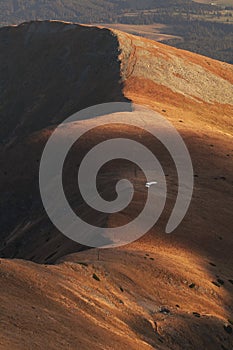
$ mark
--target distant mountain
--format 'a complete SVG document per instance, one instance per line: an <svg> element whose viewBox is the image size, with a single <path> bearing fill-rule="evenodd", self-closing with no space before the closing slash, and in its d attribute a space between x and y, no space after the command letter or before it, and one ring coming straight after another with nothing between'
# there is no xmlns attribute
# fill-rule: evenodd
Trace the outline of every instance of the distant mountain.
<svg viewBox="0 0 233 350"><path fill-rule="evenodd" d="M115 5L109 1L105 0L68 0L64 1L60 0L53 0L47 1L39 0L35 1L31 0L8 0L10 1L0 0L0 23L1 25L18 23L29 20L38 19L57 19L77 22L82 21L86 22L97 21L101 19L108 18L110 13L115 9Z"/></svg>
<svg viewBox="0 0 233 350"><path fill-rule="evenodd" d="M40 19L52 19L87 23L103 21L108 21L113 22L117 20L117 17L127 10L153 9L157 7L168 7L178 5L178 6L192 3L192 0L112 0L68 0L64 1L60 0L53 0L47 1L39 0L35 1L31 0L8 0L10 1L0 0L0 25L13 24L19 23L26 21Z"/></svg>

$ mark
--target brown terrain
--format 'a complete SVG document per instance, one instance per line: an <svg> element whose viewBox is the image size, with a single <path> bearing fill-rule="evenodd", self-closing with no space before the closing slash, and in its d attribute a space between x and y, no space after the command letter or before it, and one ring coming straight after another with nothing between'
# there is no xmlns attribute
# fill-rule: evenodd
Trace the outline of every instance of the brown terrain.
<svg viewBox="0 0 233 350"><path fill-rule="evenodd" d="M232 350L233 346L233 238L232 234L233 108L233 66L115 30L57 22L44 21L27 23L0 29L0 65L1 69L0 94L1 135L0 178L0 225L1 229L0 262L1 307L0 350L58 349L107 349ZM79 164L84 154L94 145L106 139L126 136L139 141L152 150L160 159L167 177L168 197L164 212L156 225L141 239L124 247L113 249L86 249L66 238L54 228L45 213L40 199L38 185L38 168L44 145L56 125L75 112L91 105L111 101L127 101L147 106L165 116L180 132L190 152L193 163L195 180L193 197L188 213L179 227L171 234L165 234L165 227L177 195L177 177L173 162L166 150L149 134L138 129L116 125L104 128L95 128L74 147L64 170L64 181L73 208L90 221L109 226L118 226L134 217L145 198L144 177L139 170L135 175L132 166L121 161L117 164L107 164L100 175L103 182L103 196L108 196L116 179L127 177L135 184L135 195L130 206L120 213L106 217L93 211L82 203L78 192L73 196L76 177L73 161ZM66 127L60 136L61 140L78 128L88 124L95 126L97 118L79 120ZM144 120L151 128L155 127L153 120ZM113 181L106 181L106 174L112 174Z"/></svg>

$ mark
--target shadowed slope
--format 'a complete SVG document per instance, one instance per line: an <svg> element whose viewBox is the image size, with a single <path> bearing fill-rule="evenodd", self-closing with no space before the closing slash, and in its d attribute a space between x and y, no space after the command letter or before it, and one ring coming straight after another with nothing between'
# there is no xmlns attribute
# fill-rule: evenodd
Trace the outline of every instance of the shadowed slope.
<svg viewBox="0 0 233 350"><path fill-rule="evenodd" d="M38 190L38 167L43 148L50 132L44 132L43 136L33 136L27 139L32 132L58 124L73 113L90 106L101 103L113 101L128 101L122 90L122 81L119 56L120 50L117 36L109 30L57 22L33 22L22 24L17 27L8 27L0 29L0 45L1 89L0 100L1 122L0 135L2 150L0 158L1 168L0 174L2 194L0 202L1 214L1 244L2 256L17 256L31 258L35 257L35 253L32 249L32 239L36 247L40 247L44 244L51 246L42 258L54 257L54 246L65 249L62 254L79 249L77 245L57 233L55 241L48 234L43 238L35 238L31 231L35 229L34 224L43 220L44 215ZM54 231L46 217L43 229ZM25 235L29 241L27 245L19 231L25 231L30 233ZM15 228L20 238L20 242L15 242L14 235ZM4 239L10 237L9 246ZM18 166L13 170L13 163ZM34 140L36 144L34 149Z"/></svg>
<svg viewBox="0 0 233 350"><path fill-rule="evenodd" d="M100 103L114 101L127 101L122 92L119 55L120 51L117 37L110 30L56 22L33 22L22 24L17 27L7 27L0 29L0 39L1 93L0 97L1 117L1 123L0 137L4 145L18 137L27 135L36 130L40 130L50 125L59 123L72 114L86 107Z"/></svg>

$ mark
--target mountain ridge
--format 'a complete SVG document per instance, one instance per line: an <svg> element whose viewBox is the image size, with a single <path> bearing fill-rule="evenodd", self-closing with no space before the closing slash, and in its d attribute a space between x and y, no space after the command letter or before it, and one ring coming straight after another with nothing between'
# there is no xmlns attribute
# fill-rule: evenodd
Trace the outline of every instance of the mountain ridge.
<svg viewBox="0 0 233 350"><path fill-rule="evenodd" d="M0 265L2 320L0 348L7 350L42 349L45 345L49 349L143 349L178 350L185 349L231 349L233 345L232 335L226 331L231 328L233 280L231 195L232 191L232 164L233 66L158 43L117 31L63 23L37 22L0 29L0 44L5 49L1 51L0 63L4 73L0 105L4 140L1 145L0 170L1 253ZM168 197L164 212L156 225L140 240L121 248L106 250L91 249L79 252L83 247L65 238L51 224L42 207L38 187L38 173L40 158L45 144L55 127L69 115L91 105L111 101L126 101L130 104L144 105L161 114L170 121L182 136L189 150L193 162L195 181L193 199L187 215L173 235L165 235L164 228L177 194L177 174L173 163L166 151L150 134L133 128L114 125L104 128L96 128L75 146L64 168L64 183L73 208L92 221L114 227L132 219L145 199L145 180L142 174L129 164L119 163L109 164L100 172L103 194L107 198L117 179L128 178L135 184L136 193L131 205L127 210L114 216L99 216L84 205L76 188L76 171L83 155L95 145L109 138L128 137L143 144L157 155L165 170L168 188ZM84 125L97 126L97 117L67 124L59 136L61 141ZM154 119L144 120L152 128L156 127ZM106 181L107 174L112 174L112 182Z"/></svg>

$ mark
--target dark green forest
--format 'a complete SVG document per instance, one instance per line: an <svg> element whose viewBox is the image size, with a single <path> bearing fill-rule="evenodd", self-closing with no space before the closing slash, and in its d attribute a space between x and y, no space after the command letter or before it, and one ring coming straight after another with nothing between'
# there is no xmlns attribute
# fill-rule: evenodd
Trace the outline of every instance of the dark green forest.
<svg viewBox="0 0 233 350"><path fill-rule="evenodd" d="M173 26L175 34L183 36L184 41L174 40L167 42L167 44L175 46L175 47L191 51L223 61L233 64L233 25L231 24L213 23L201 21L185 21L181 24Z"/></svg>

